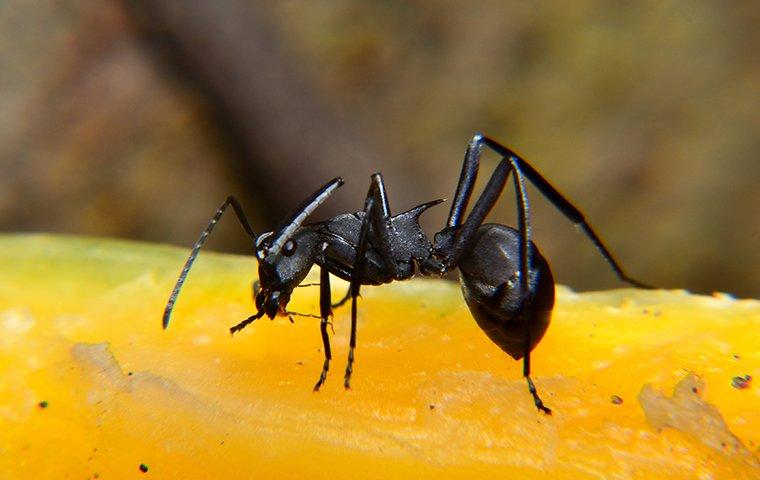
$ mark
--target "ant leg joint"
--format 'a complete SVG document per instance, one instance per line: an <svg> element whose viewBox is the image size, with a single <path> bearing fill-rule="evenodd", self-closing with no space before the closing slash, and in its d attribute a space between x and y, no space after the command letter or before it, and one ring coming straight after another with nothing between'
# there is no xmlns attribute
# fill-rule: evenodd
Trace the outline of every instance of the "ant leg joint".
<svg viewBox="0 0 760 480"><path fill-rule="evenodd" d="M528 385L529 391L533 397L536 408L543 413L547 415L552 415L552 410L545 406L542 401L538 395L537 390L530 376L525 375Z"/></svg>

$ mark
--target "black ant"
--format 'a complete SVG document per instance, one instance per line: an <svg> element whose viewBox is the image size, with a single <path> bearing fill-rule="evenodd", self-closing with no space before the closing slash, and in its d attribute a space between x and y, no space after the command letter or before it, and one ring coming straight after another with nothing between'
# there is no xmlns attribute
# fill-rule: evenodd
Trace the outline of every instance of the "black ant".
<svg viewBox="0 0 760 480"><path fill-rule="evenodd" d="M531 240L529 205L524 183L528 179L563 214L582 229L621 280L640 288L652 288L627 276L581 213L530 165L512 150L485 136L475 135L468 145L455 195L446 226L430 241L417 221L422 212L444 200L428 202L394 216L391 212L382 175L373 173L363 210L355 213L342 214L323 222L304 224L306 220L344 181L338 177L319 188L286 218L275 231L256 237L238 201L231 196L222 204L193 247L167 303L163 317L163 328L167 327L177 296L200 249L227 207L232 206L243 228L254 242L259 266L259 281L253 283L257 313L229 329L233 334L260 317L291 316L286 308L294 289L300 284L315 263L320 267L320 325L325 357L323 368L313 391L318 391L326 378L332 356L327 328L334 308L351 299L351 327L348 360L344 378L344 388L350 388L357 329L357 299L362 285L378 285L411 278L417 272L425 276L441 276L458 267L464 297L477 323L494 343L516 360L523 359L523 373L537 408L548 415L552 412L542 402L530 377L530 352L540 341L549 325L555 294L553 277L548 263ZM502 192L511 172L516 192L518 227L482 223ZM469 215L464 218L477 175L483 145L503 157ZM351 282L347 294L339 303L332 306L329 273Z"/></svg>

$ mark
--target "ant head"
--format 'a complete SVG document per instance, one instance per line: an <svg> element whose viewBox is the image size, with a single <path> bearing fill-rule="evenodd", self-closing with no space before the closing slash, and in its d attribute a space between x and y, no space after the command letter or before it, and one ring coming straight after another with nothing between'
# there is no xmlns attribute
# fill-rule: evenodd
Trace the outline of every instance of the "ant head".
<svg viewBox="0 0 760 480"><path fill-rule="evenodd" d="M302 225L315 209L321 204L338 188L344 183L338 176L316 191L292 212L280 225L275 232L262 235L256 240L256 255L259 261L259 271L260 289L256 293L256 305L260 316L264 314L271 318L277 315L287 316L286 309L292 292L303 280L315 262L319 244L318 236L312 227Z"/></svg>
<svg viewBox="0 0 760 480"><path fill-rule="evenodd" d="M286 316L286 308L293 290L301 283L313 265L318 249L318 238L316 233L308 228L299 228L281 242L276 242L275 235L268 233L260 236L256 243L256 254L259 261L259 281L255 287L255 300L258 311L273 319L276 315Z"/></svg>

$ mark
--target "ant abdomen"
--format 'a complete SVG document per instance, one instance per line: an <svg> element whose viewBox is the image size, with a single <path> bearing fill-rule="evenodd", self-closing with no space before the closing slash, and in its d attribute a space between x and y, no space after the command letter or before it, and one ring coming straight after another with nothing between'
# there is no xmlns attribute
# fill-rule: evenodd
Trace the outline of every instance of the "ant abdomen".
<svg viewBox="0 0 760 480"><path fill-rule="evenodd" d="M516 360L524 357L524 323L526 319L531 327L530 351L538 344L549 325L554 301L554 280L548 264L535 245L531 242L530 268L528 298L522 298L519 274L519 252L520 233L514 229L500 224L485 224L478 229L470 249L459 261L460 277L463 294L471 312L480 327L494 343ZM520 318L524 311L528 319Z"/></svg>

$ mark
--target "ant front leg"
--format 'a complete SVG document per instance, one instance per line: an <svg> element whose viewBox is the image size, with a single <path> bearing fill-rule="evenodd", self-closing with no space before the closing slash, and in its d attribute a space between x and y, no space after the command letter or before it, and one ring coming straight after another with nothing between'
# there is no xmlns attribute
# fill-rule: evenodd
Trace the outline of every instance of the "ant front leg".
<svg viewBox="0 0 760 480"><path fill-rule="evenodd" d="M329 323L329 318L332 317L331 302L331 293L329 273L326 267L320 267L320 313L321 319L320 330L323 343L325 359L322 371L318 380L313 390L318 391L326 379L328 373L331 356L331 350L327 327Z"/></svg>

